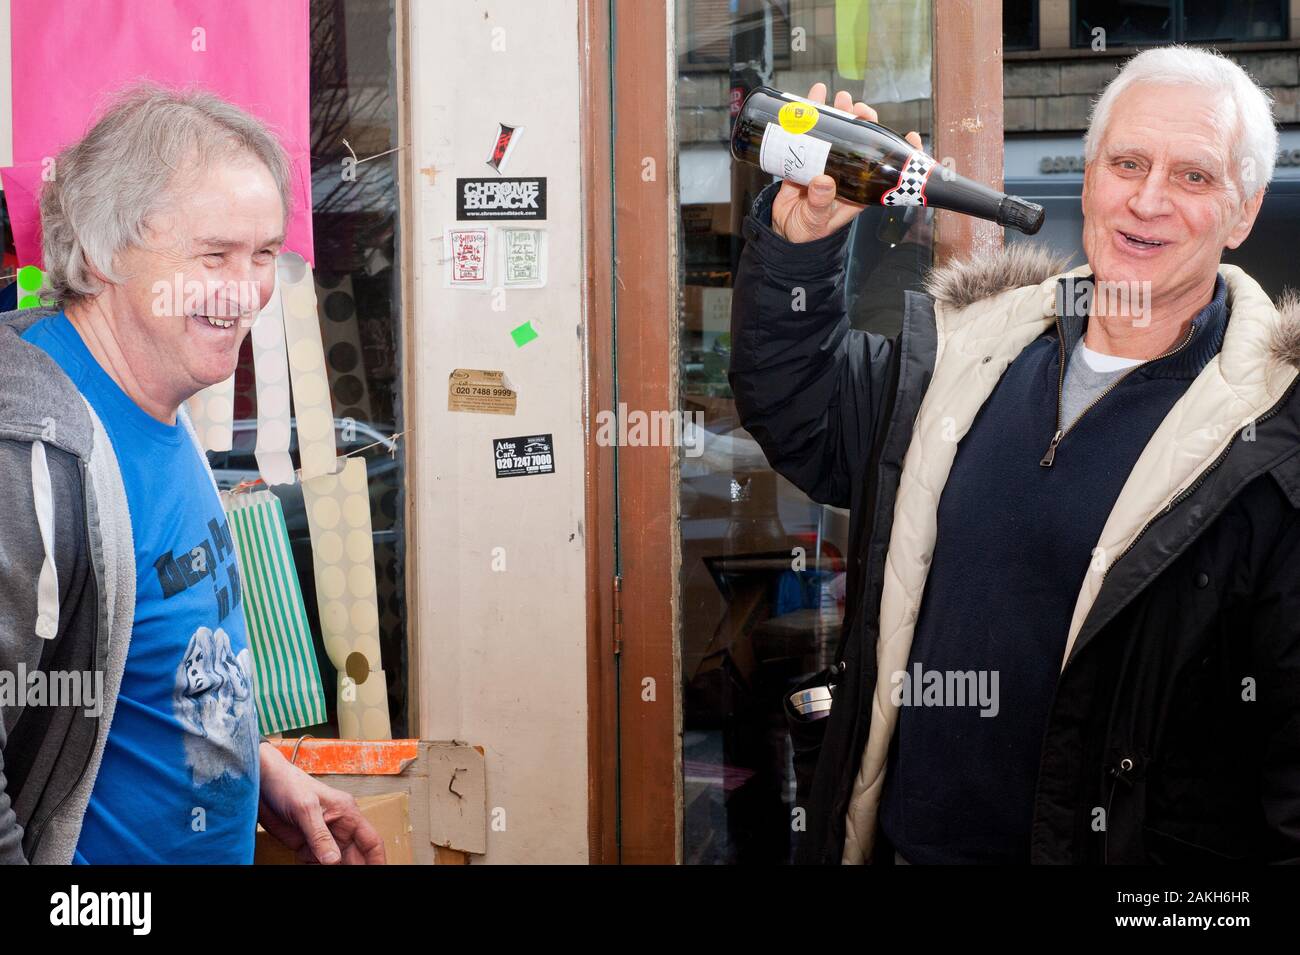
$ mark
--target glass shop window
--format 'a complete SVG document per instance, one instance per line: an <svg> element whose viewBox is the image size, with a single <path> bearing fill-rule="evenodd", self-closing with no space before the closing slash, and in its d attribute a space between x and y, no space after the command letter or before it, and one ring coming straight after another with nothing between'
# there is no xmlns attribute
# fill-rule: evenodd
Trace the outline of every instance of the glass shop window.
<svg viewBox="0 0 1300 955"><path fill-rule="evenodd" d="M405 465L403 441L391 438L403 430L400 285L397 262L398 196L398 147L394 12L395 0L312 0L310 61L312 200L317 305L334 413L337 454L359 454L366 459L373 534L382 665L386 675L392 736L408 737L408 678L403 570L405 545L403 514ZM326 724L286 731L286 735L337 736L336 673L322 643L311 543L300 483L272 487L283 507L290 543L315 647L328 716ZM250 335L246 340L235 382L233 450L208 454L220 487L227 488L259 476L255 456L257 406ZM353 178L342 176L343 160L354 154L360 160ZM291 433L290 454L299 467L296 430Z"/></svg>
<svg viewBox="0 0 1300 955"><path fill-rule="evenodd" d="M685 414L702 415L702 448L681 460L681 659L684 703L681 769L685 793L684 860L698 864L786 863L792 851L791 812L796 800L792 752L781 701L799 680L831 663L843 618L848 547L848 512L814 503L770 468L756 442L739 422L728 380L731 290L744 240L740 226L757 193L773 179L754 167L733 162L728 149L732 116L746 93L762 84L804 96L817 80L876 107L882 123L901 132L918 130L928 142L931 123L931 0L677 0L677 149L680 214L680 406ZM850 239L845 287L850 322L855 329L898 335L905 289L917 289L931 259L931 231L927 216L879 208L861 212Z"/></svg>
<svg viewBox="0 0 1300 955"><path fill-rule="evenodd" d="M398 270L398 108L395 45L395 0L310 0L310 114L313 230L316 257L314 279L339 454L358 454L366 458L374 550L382 668L385 672L392 736L407 737L409 692L403 571L405 543L402 502L406 484L403 442L392 438L403 430L400 286ZM287 731L289 735L337 736L337 675L322 643L311 545L301 486L297 483L272 488L281 501L316 654L329 719L324 724ZM245 341L235 382L233 450L208 453L219 486L224 490L259 477L255 455L257 406L250 335ZM9 216L0 191L0 311L17 308L16 254ZM353 176L342 176L343 160L350 155L360 159ZM290 455L298 468L297 433L291 431Z"/></svg>
<svg viewBox="0 0 1300 955"><path fill-rule="evenodd" d="M1241 3L1229 3L1217 0L1075 0L1073 22L1073 47L1080 48L1091 46L1101 29L1107 46L1127 46L1150 45L1172 42L1253 42L1286 39L1288 35L1288 6L1285 0L1253 0Z"/></svg>

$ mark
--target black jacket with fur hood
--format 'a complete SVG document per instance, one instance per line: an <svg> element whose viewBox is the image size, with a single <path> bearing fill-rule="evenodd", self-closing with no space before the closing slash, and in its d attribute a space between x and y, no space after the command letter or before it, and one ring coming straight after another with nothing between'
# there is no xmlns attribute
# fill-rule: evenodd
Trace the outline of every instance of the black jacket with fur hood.
<svg viewBox="0 0 1300 955"><path fill-rule="evenodd" d="M1300 389L1300 303L1290 297L1275 305L1242 269L1222 264L1230 315L1223 345L1164 419L1135 464L1103 528L1093 563L1081 584L1041 753L1032 827L1032 863L1176 863L1300 861ZM741 421L763 448L772 467L816 501L851 509L848 600L834 671L835 695L830 717L807 723L788 710L805 825L795 857L805 863L893 862L877 820L889 746L899 714L883 674L905 669L935 539L938 502L960 439L1010 363L1029 342L1056 326L1056 291L1064 276L1090 274L1086 266L1064 273L1060 261L1029 244L932 271L924 293L907 291L902 333L891 339L850 329L844 305L844 255L849 227L814 242L793 245L770 230L770 205L777 183L760 194L742 229L747 240L733 293L731 381ZM791 309L800 288L805 311Z"/></svg>

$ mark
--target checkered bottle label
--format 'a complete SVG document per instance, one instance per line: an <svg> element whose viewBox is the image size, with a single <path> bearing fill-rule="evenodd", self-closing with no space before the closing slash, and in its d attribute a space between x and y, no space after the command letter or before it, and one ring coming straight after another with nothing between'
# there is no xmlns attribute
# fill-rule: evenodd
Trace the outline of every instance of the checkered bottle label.
<svg viewBox="0 0 1300 955"><path fill-rule="evenodd" d="M882 204L886 206L922 206L926 204L925 195L925 187L930 174L936 163L934 159L919 151L914 151L904 165L897 185L882 196Z"/></svg>

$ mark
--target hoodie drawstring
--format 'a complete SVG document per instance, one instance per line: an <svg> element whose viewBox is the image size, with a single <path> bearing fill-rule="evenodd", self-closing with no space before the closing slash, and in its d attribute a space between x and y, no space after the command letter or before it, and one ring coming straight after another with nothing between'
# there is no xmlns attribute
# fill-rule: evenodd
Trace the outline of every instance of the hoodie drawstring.
<svg viewBox="0 0 1300 955"><path fill-rule="evenodd" d="M35 630L36 635L47 640L54 638L58 631L60 610L57 571L54 559L54 514L52 488L44 443L33 440L31 457L32 463L32 483L37 521L43 545L44 557L37 585L37 616Z"/></svg>

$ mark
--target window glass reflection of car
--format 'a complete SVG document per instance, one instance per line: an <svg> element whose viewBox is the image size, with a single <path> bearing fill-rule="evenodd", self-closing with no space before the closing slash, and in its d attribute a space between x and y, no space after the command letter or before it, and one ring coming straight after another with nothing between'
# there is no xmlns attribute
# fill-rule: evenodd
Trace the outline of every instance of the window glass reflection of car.
<svg viewBox="0 0 1300 955"><path fill-rule="evenodd" d="M392 543L396 537L390 521L396 516L389 511L394 506L398 480L398 463L391 453L395 446L392 425L335 418L335 440L339 455L351 454L373 445L361 455L366 459L375 543ZM232 449L227 452L207 452L219 488L224 490L259 479L260 475L255 455L256 437L256 420L245 419L233 421ZM292 484L268 487L281 501L290 540L298 560L298 545L304 541L309 551L310 543L301 485L297 480ZM295 466L299 465L296 419L291 419L290 453ZM268 488L259 484L258 490Z"/></svg>
<svg viewBox="0 0 1300 955"><path fill-rule="evenodd" d="M399 556L398 495L400 478L399 463L393 454L392 425L335 418L335 437L338 454L357 454L366 459L377 576L395 573ZM300 482L269 487L281 502L304 605L324 686L334 686L335 670L324 649L316 597L314 563L301 486ZM255 456L256 420L238 420L233 423L232 449L227 452L208 452L218 486L224 490L259 479L260 475ZM386 616L381 605L381 648L389 678L389 693L399 710L405 698L401 685L403 677L402 629L383 626ZM327 724L300 729L317 736L334 735L336 695L326 692ZM299 464L295 421L291 421L290 451L295 467ZM253 490L268 489L259 483ZM390 599L400 601L400 592Z"/></svg>

